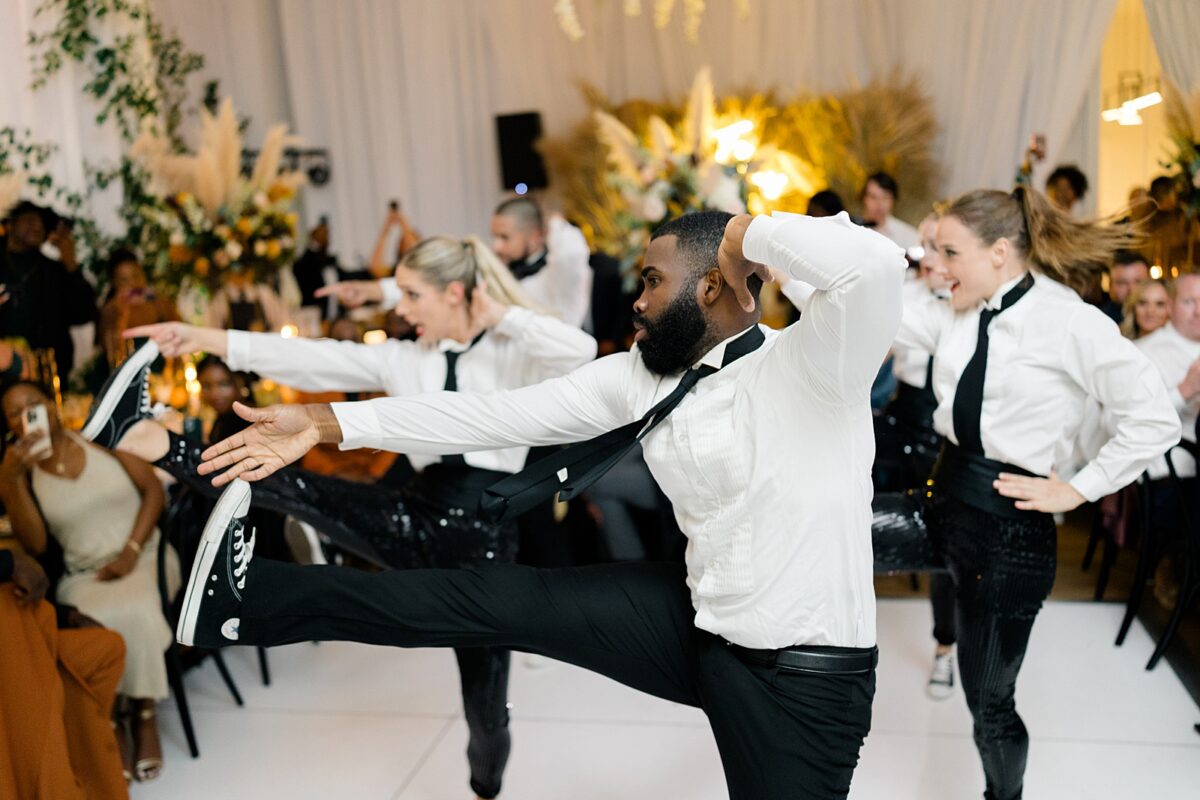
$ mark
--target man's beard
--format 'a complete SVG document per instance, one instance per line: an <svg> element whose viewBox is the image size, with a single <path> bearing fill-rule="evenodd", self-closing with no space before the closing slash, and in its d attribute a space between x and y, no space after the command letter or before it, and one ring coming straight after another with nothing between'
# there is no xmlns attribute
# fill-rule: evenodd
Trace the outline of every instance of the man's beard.
<svg viewBox="0 0 1200 800"><path fill-rule="evenodd" d="M635 323L643 328L645 333L637 344L644 365L653 373L660 375L676 374L690 368L699 354L700 345L708 333L708 324L693 294L685 287L671 302L666 309L653 320L635 312L633 319Z"/></svg>

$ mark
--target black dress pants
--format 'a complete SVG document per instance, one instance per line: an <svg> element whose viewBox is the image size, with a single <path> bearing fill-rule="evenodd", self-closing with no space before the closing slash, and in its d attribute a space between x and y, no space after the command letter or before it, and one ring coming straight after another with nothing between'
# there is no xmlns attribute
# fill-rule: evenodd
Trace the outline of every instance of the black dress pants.
<svg viewBox="0 0 1200 800"><path fill-rule="evenodd" d="M1015 707L1015 686L1036 616L1053 585L1056 565L1056 528L1051 515L1030 515L1020 520L999 516L936 493L926 512L935 552L941 555L953 579L958 633L958 658L963 688L974 723L974 738L983 763L988 797L994 800L1015 800L1021 797L1029 742L1027 731Z"/></svg>
<svg viewBox="0 0 1200 800"><path fill-rule="evenodd" d="M493 525L476 520L473 504L469 510L422 492L419 479L397 490L348 481L289 467L253 485L252 508L289 514L313 526L339 546L381 567L398 570L514 561L516 553L516 533L512 526ZM471 773L470 787L481 798L497 797L511 748L507 694L511 653L501 647L456 647L465 715L470 733L467 755ZM220 496L209 480L196 474L201 447L171 433L169 453L155 463L193 490L210 497Z"/></svg>
<svg viewBox="0 0 1200 800"><path fill-rule="evenodd" d="M704 709L712 725L732 800L821 800L847 797L862 742L869 731L875 672L850 675L817 674L743 663L723 639L695 628L683 565L667 563L622 563L558 569L540 569L506 564L451 570L411 570L371 574L322 566L306 567L255 559L244 590L240 624L240 642L267 646L314 640L340 640L403 647L497 647L537 653L595 671L651 695Z"/></svg>

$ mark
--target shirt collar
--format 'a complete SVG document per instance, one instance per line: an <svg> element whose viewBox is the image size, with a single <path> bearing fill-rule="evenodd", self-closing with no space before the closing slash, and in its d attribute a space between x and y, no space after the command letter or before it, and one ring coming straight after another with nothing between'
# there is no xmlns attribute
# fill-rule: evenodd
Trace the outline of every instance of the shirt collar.
<svg viewBox="0 0 1200 800"><path fill-rule="evenodd" d="M694 366L706 365L718 370L722 368L726 346L755 326L749 326L719 343L707 352Z"/></svg>
<svg viewBox="0 0 1200 800"><path fill-rule="evenodd" d="M985 308L993 310L1000 310L1003 299L1006 293L1023 280L1025 273L1022 274L1001 285L991 297L984 304Z"/></svg>

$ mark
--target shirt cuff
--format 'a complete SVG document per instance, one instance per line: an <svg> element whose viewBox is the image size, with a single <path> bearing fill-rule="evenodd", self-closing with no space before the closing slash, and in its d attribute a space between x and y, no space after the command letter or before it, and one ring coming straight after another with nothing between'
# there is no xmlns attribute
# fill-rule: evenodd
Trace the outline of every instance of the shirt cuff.
<svg viewBox="0 0 1200 800"><path fill-rule="evenodd" d="M249 333L242 331L231 331L227 332L226 354L225 361L228 367L234 371L244 371L249 370L251 343L251 337Z"/></svg>
<svg viewBox="0 0 1200 800"><path fill-rule="evenodd" d="M396 283L395 278L381 278L376 281L381 290L382 294L381 305L388 308L393 308L399 303L402 298L402 291Z"/></svg>
<svg viewBox="0 0 1200 800"><path fill-rule="evenodd" d="M766 264L769 256L769 250L770 236L781 223L778 219L763 215L759 215L754 218L747 230L743 242L743 254L745 258L753 262Z"/></svg>
<svg viewBox="0 0 1200 800"><path fill-rule="evenodd" d="M339 445L339 450L363 449L382 450L383 431L376 413L370 401L332 403L331 407L342 433L342 440Z"/></svg>
<svg viewBox="0 0 1200 800"><path fill-rule="evenodd" d="M498 333L511 338L517 337L528 325L535 315L534 311L518 306L510 306L500 321L493 329Z"/></svg>
<svg viewBox="0 0 1200 800"><path fill-rule="evenodd" d="M11 580L14 566L14 558L12 552L8 550L0 550L0 583L4 583Z"/></svg>
<svg viewBox="0 0 1200 800"><path fill-rule="evenodd" d="M1095 502L1114 491L1115 487L1110 487L1108 482L1101 474L1099 469L1092 465L1087 465L1068 482L1072 487L1089 502Z"/></svg>

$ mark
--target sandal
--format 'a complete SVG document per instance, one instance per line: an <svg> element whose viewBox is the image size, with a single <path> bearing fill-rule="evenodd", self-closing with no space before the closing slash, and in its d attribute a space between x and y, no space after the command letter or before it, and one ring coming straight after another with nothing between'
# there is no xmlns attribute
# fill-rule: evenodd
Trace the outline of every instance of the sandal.
<svg viewBox="0 0 1200 800"><path fill-rule="evenodd" d="M114 719L111 722L122 766L122 771L125 782L129 785L133 779L132 767L133 751L133 745L130 728L127 723L127 718L123 714L120 720Z"/></svg>
<svg viewBox="0 0 1200 800"><path fill-rule="evenodd" d="M161 756L142 758L137 760L134 769L136 780L140 783L155 780L161 775L164 763ZM154 708L143 708L136 712L136 718L138 723L136 727L137 733L135 737L137 749L141 751L142 741L141 733L146 722L153 722L156 718L156 712ZM157 730L155 726L155 737L157 740Z"/></svg>

